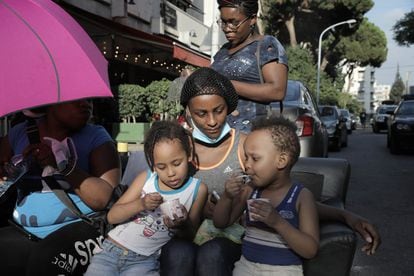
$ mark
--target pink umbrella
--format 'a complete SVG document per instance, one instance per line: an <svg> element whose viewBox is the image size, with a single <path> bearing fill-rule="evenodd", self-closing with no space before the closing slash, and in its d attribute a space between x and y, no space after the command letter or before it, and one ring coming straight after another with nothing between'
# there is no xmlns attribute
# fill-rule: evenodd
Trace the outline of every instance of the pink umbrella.
<svg viewBox="0 0 414 276"><path fill-rule="evenodd" d="M33 107L85 98L104 97L112 97L108 79L107 62L95 44L78 23L58 5L49 0L0 0L0 37L2 37L0 45L0 117L14 112Z"/></svg>

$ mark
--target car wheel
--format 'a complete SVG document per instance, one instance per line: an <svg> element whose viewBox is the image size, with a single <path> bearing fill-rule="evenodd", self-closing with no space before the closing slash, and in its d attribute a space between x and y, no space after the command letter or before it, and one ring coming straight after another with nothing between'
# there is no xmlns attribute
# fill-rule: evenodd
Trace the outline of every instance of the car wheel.
<svg viewBox="0 0 414 276"><path fill-rule="evenodd" d="M337 137L334 141L334 142L332 146L332 147L334 151L338 151L338 153L341 149L341 146L342 142L340 137Z"/></svg>
<svg viewBox="0 0 414 276"><path fill-rule="evenodd" d="M391 154L399 154L400 150L399 151L399 146L397 145L397 141L394 139L390 139L389 144L390 142L390 150Z"/></svg>
<svg viewBox="0 0 414 276"><path fill-rule="evenodd" d="M344 133L344 137L343 141L341 145L343 147L347 147L348 145L348 135L346 131Z"/></svg>

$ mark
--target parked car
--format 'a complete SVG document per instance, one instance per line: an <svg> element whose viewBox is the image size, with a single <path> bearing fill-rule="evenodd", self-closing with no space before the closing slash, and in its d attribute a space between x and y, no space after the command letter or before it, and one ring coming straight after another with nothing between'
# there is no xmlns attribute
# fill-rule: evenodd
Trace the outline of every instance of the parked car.
<svg viewBox="0 0 414 276"><path fill-rule="evenodd" d="M391 115L386 112L394 111L397 106L398 105L394 105L384 104L378 107L372 119L371 126L372 124L372 129L374 133L378 133L382 130L388 130L388 125L387 121Z"/></svg>
<svg viewBox="0 0 414 276"><path fill-rule="evenodd" d="M301 148L300 157L328 157L328 136L327 131L319 115L316 103L308 89L300 81L292 80L288 80L286 95L283 101L283 115L296 123L297 128L297 133L299 137ZM280 107L279 102L272 102L271 104L272 112L276 114L280 114Z"/></svg>
<svg viewBox="0 0 414 276"><path fill-rule="evenodd" d="M408 97L400 102L394 111L390 111L387 113L391 115L388 121L388 125L387 144L392 154L398 154L402 149L406 149L413 150L414 148L414 94L412 98Z"/></svg>
<svg viewBox="0 0 414 276"><path fill-rule="evenodd" d="M325 105L319 107L321 118L326 126L328 134L329 140L330 145L333 150L340 151L342 147L346 147L348 142L348 135L346 125L346 118L342 117L339 110L336 106L329 106Z"/></svg>
<svg viewBox="0 0 414 276"><path fill-rule="evenodd" d="M351 115L348 109L339 109L340 113L343 118L346 118L346 122L345 122L348 134L352 134L352 122Z"/></svg>

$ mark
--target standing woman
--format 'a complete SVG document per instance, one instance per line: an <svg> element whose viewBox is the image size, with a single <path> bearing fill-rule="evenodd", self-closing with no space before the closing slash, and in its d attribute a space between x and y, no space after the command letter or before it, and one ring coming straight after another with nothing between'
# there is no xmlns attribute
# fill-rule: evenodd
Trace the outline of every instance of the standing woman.
<svg viewBox="0 0 414 276"><path fill-rule="evenodd" d="M227 118L230 126L240 130L246 131L250 131L250 122L257 116L267 115L268 102L283 100L286 91L288 70L288 63L286 54L282 45L275 37L267 35L260 35L257 30L257 26L258 0L218 0L220 14L220 18L217 22L226 36L228 43L224 44L214 57L214 61L211 67L223 75L230 79L240 98L237 109Z"/></svg>

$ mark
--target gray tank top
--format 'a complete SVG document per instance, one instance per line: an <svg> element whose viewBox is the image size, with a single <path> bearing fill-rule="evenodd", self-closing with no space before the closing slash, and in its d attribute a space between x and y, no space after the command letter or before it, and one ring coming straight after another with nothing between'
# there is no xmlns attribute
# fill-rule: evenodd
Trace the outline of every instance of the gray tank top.
<svg viewBox="0 0 414 276"><path fill-rule="evenodd" d="M195 178L199 178L201 181L207 185L209 193L210 193L214 190L221 194L224 192L224 184L226 180L234 171L239 169L242 167L241 164L242 163L239 159L238 152L238 148L240 137L240 132L233 129L232 132L232 142L230 151L227 152L227 154L220 163L209 167L208 168L200 166L194 176Z"/></svg>

